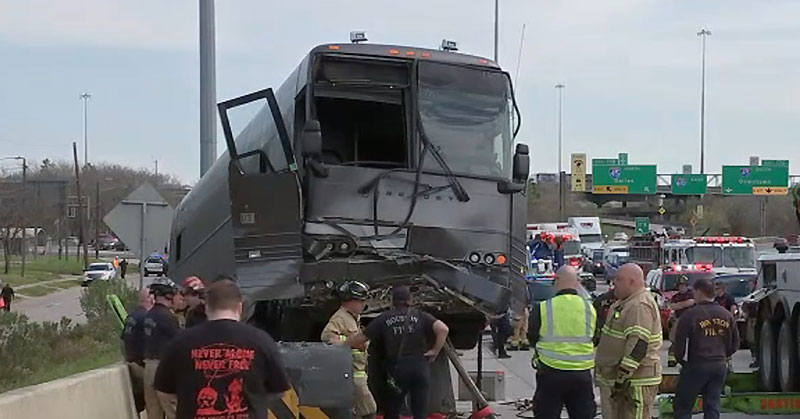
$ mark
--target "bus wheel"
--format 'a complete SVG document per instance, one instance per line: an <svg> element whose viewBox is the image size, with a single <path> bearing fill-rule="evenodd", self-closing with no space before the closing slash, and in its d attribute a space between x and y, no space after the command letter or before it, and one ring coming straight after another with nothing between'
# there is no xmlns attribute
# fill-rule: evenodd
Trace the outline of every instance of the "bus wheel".
<svg viewBox="0 0 800 419"><path fill-rule="evenodd" d="M798 389L798 375L800 367L798 360L797 346L792 331L792 323L791 318L787 318L783 322L778 335L778 375L781 392L792 392Z"/></svg>
<svg viewBox="0 0 800 419"><path fill-rule="evenodd" d="M759 336L758 378L759 388L764 391L778 391L778 386L777 368L778 369L775 332L771 323L765 319L762 324Z"/></svg>

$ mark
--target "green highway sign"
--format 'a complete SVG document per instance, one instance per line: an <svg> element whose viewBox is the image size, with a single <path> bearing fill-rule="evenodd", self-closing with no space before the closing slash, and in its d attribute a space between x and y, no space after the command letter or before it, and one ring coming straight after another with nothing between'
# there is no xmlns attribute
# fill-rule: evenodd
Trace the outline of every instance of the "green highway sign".
<svg viewBox="0 0 800 419"><path fill-rule="evenodd" d="M650 233L650 222L649 218L645 217L635 217L635 230L636 234L643 235Z"/></svg>
<svg viewBox="0 0 800 419"><path fill-rule="evenodd" d="M655 165L607 165L593 164L593 193L598 194L656 194L657 174Z"/></svg>
<svg viewBox="0 0 800 419"><path fill-rule="evenodd" d="M762 166L770 166L785 167L789 167L789 160L762 160Z"/></svg>
<svg viewBox="0 0 800 419"><path fill-rule="evenodd" d="M618 158L618 164L623 165L627 165L628 163L628 153L619 153Z"/></svg>
<svg viewBox="0 0 800 419"><path fill-rule="evenodd" d="M675 195L703 195L707 193L707 182L706 175L702 174L673 174L671 181L671 192Z"/></svg>
<svg viewBox="0 0 800 419"><path fill-rule="evenodd" d="M788 193L789 175L788 166L723 166L722 174L723 178L722 183L722 193L728 195L784 195Z"/></svg>
<svg viewBox="0 0 800 419"><path fill-rule="evenodd" d="M620 164L618 160L619 159L592 159L592 165L615 165Z"/></svg>

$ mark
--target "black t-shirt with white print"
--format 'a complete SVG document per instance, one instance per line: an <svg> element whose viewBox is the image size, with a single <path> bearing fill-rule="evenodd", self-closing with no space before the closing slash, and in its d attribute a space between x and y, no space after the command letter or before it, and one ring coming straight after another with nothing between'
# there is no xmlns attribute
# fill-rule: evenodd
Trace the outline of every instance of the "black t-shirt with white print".
<svg viewBox="0 0 800 419"><path fill-rule="evenodd" d="M406 323L406 316L409 311L409 308L401 307L384 312L378 317L370 322L365 332L366 336L374 343L378 345L388 360L393 361L400 359L424 359L424 353L432 346L434 337L433 325L436 320L430 313L411 308L411 319ZM398 354L405 329L407 335L402 349L402 353ZM408 327L404 328L407 323Z"/></svg>
<svg viewBox="0 0 800 419"><path fill-rule="evenodd" d="M232 320L215 320L203 323L183 332L173 340L164 352L156 374L154 387L159 391L178 396L177 419L262 419L267 417L268 395L284 392L289 389L289 382L276 344L266 332Z"/></svg>

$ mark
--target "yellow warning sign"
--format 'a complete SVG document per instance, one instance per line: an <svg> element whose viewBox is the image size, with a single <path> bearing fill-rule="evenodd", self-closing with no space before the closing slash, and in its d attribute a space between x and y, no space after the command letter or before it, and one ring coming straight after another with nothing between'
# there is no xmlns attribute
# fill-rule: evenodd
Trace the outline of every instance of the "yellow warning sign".
<svg viewBox="0 0 800 419"><path fill-rule="evenodd" d="M784 195L788 194L789 187L753 187L753 195Z"/></svg>
<svg viewBox="0 0 800 419"><path fill-rule="evenodd" d="M629 185L595 185L593 188L593 194L629 194Z"/></svg>
<svg viewBox="0 0 800 419"><path fill-rule="evenodd" d="M573 176L577 174L580 175L586 175L586 162L587 158L585 153L572 153L571 156L571 161L572 165L571 169L571 173Z"/></svg>

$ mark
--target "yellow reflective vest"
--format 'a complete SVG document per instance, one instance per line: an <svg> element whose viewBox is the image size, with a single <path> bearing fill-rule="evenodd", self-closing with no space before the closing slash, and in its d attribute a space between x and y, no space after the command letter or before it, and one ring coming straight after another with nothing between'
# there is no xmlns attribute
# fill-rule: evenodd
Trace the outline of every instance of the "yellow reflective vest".
<svg viewBox="0 0 800 419"><path fill-rule="evenodd" d="M536 354L538 361L554 369L575 371L592 369L594 365L594 349L592 340L595 332L596 315L594 307L580 296L571 294L562 294L540 303L540 314L541 320L539 340L536 345Z"/></svg>

